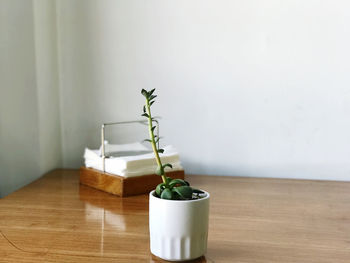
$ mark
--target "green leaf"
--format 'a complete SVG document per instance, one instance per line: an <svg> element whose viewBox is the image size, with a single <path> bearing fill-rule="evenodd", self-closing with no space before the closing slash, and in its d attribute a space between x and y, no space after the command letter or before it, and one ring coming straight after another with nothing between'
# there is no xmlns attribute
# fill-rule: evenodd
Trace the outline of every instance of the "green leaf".
<svg viewBox="0 0 350 263"><path fill-rule="evenodd" d="M143 112L146 113L146 106L144 104L143 108Z"/></svg>
<svg viewBox="0 0 350 263"><path fill-rule="evenodd" d="M174 186L179 184L183 186L186 186L187 185L185 181L181 179L173 179L169 184L170 187L174 187Z"/></svg>
<svg viewBox="0 0 350 263"><path fill-rule="evenodd" d="M151 129L153 133L154 131L154 130L156 127L157 126L153 126Z"/></svg>
<svg viewBox="0 0 350 263"><path fill-rule="evenodd" d="M150 101L157 97L157 95L153 95L149 96L149 101Z"/></svg>
<svg viewBox="0 0 350 263"><path fill-rule="evenodd" d="M164 174L164 170L163 167L159 166L158 168L157 166L156 173L156 174L160 176Z"/></svg>
<svg viewBox="0 0 350 263"><path fill-rule="evenodd" d="M150 142L151 144L152 140L148 139L145 139L142 141L146 142Z"/></svg>
<svg viewBox="0 0 350 263"><path fill-rule="evenodd" d="M175 192L173 188L172 191L173 195L172 200L181 200L182 199L176 191Z"/></svg>
<svg viewBox="0 0 350 263"><path fill-rule="evenodd" d="M150 104L151 107L152 105L155 101L151 101Z"/></svg>
<svg viewBox="0 0 350 263"><path fill-rule="evenodd" d="M171 177L166 176L167 180L168 183L173 180Z"/></svg>
<svg viewBox="0 0 350 263"><path fill-rule="evenodd" d="M171 190L167 188L166 188L162 191L161 196L162 197L160 198L165 199L171 200L173 195Z"/></svg>
<svg viewBox="0 0 350 263"><path fill-rule="evenodd" d="M146 113L144 113L140 116L143 116L149 118L149 115Z"/></svg>
<svg viewBox="0 0 350 263"><path fill-rule="evenodd" d="M193 192L191 187L189 186L178 186L180 187L175 187L174 186L173 191L176 191L182 198L186 199L190 199L192 198L192 194Z"/></svg>
<svg viewBox="0 0 350 263"><path fill-rule="evenodd" d="M141 92L141 94L147 98L148 96L148 92L144 89L142 89Z"/></svg>
<svg viewBox="0 0 350 263"><path fill-rule="evenodd" d="M164 153L164 149L158 149L157 151L160 153Z"/></svg>
<svg viewBox="0 0 350 263"><path fill-rule="evenodd" d="M164 138L160 136L159 138L156 134L154 137L156 138L155 141L155 143L158 143L160 139L162 139Z"/></svg>
<svg viewBox="0 0 350 263"><path fill-rule="evenodd" d="M168 167L173 168L171 164L167 163L163 165L163 168Z"/></svg>
<svg viewBox="0 0 350 263"><path fill-rule="evenodd" d="M153 89L147 93L149 94L147 95L151 96L155 90L156 89Z"/></svg>
<svg viewBox="0 0 350 263"><path fill-rule="evenodd" d="M156 193L158 196L159 198L161 195L162 190L163 192L163 187L166 185L163 183L159 184L158 184L156 188Z"/></svg>

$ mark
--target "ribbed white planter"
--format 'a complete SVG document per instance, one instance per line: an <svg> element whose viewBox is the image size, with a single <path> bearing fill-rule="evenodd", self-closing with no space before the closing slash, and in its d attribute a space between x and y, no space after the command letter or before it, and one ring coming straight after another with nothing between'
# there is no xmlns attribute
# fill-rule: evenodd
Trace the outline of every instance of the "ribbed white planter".
<svg viewBox="0 0 350 263"><path fill-rule="evenodd" d="M149 194L149 217L150 239L150 248L152 254L163 259L171 261L188 260L197 258L201 256L206 252L207 246L208 227L209 215L209 193L205 192L206 196L204 198L196 200L165 200L154 196L154 190Z"/></svg>

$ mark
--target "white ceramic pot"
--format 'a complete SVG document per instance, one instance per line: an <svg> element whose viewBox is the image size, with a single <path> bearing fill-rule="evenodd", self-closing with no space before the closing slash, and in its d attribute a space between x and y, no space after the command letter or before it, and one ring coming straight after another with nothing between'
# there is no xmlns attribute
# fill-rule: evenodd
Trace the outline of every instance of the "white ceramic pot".
<svg viewBox="0 0 350 263"><path fill-rule="evenodd" d="M209 215L209 193L205 192L206 196L203 198L195 200L165 200L154 196L154 190L149 195L149 217L150 239L150 245L151 253L156 256L169 261L188 260L197 258L201 256L206 252L207 246L208 227Z"/></svg>

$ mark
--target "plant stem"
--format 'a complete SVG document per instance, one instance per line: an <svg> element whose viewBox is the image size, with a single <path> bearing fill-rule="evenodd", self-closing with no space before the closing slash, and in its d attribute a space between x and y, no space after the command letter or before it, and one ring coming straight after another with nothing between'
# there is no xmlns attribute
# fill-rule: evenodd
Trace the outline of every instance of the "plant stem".
<svg viewBox="0 0 350 263"><path fill-rule="evenodd" d="M162 173L161 175L163 183L166 185L168 184L164 169L162 167L162 163L159 155L158 150L156 146L154 133L152 129L153 125L151 112L150 107L149 99L146 99L146 105L148 117L149 135L151 139L151 145L156 158L156 160L158 167Z"/></svg>

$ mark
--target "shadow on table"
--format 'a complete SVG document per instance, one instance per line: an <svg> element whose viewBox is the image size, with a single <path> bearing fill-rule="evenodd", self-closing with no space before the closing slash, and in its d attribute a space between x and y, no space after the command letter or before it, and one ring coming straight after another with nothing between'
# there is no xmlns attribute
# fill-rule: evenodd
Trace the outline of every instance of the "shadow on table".
<svg viewBox="0 0 350 263"><path fill-rule="evenodd" d="M211 263L215 262L211 260L206 258L207 257L203 256L201 257L193 260L185 261L176 261L176 262L193 263ZM163 260L153 255L151 255L150 263L171 262L169 261Z"/></svg>

